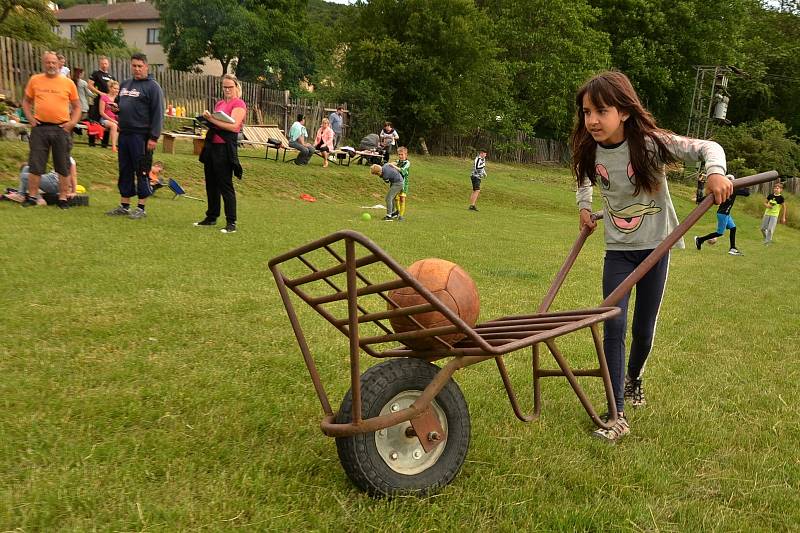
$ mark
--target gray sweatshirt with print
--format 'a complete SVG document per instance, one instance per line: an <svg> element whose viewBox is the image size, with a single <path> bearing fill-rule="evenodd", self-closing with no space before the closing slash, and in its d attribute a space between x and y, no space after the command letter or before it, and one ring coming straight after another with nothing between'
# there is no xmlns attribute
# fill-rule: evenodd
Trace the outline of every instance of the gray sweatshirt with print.
<svg viewBox="0 0 800 533"><path fill-rule="evenodd" d="M603 205L605 242L607 250L646 250L655 248L679 224L668 188L665 169L663 163L657 175L658 188L652 192L640 191L638 195L634 195L633 169L630 162L629 149L627 141L614 148L597 147L595 162L596 181L600 188ZM720 145L712 141L692 139L676 135L670 135L666 137L668 150L680 161L705 161L705 174L726 174L726 161L724 152ZM575 193L578 209L592 209L592 184L585 178ZM676 248L685 248L682 240L676 244Z"/></svg>

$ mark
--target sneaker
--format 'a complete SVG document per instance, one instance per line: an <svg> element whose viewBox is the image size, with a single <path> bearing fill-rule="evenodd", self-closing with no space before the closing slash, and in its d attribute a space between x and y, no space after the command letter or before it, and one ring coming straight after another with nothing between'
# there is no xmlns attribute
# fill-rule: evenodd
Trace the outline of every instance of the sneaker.
<svg viewBox="0 0 800 533"><path fill-rule="evenodd" d="M130 219L132 219L136 220L146 218L147 214L144 209L138 208L138 207L132 211L129 216Z"/></svg>
<svg viewBox="0 0 800 533"><path fill-rule="evenodd" d="M24 201L20 204L24 207L34 207L39 205L39 204L36 198L32 197L26 197Z"/></svg>
<svg viewBox="0 0 800 533"><path fill-rule="evenodd" d="M106 211L106 215L111 216L128 216L131 214L130 209L126 208L125 208L120 205L115 208L114 209L107 212Z"/></svg>
<svg viewBox="0 0 800 533"><path fill-rule="evenodd" d="M393 218L397 218L399 215L399 211L396 210L392 212L390 216Z"/></svg>
<svg viewBox="0 0 800 533"><path fill-rule="evenodd" d="M236 231L236 225L232 223L228 223L225 228L224 227L221 231L220 229L221 233L235 233Z"/></svg>
<svg viewBox="0 0 800 533"><path fill-rule="evenodd" d="M385 221L391 221L396 220L392 216L387 214L387 215L384 216L382 220Z"/></svg>
<svg viewBox="0 0 800 533"><path fill-rule="evenodd" d="M402 216L400 216L398 215L396 219L398 221L403 221L406 219Z"/></svg>
<svg viewBox="0 0 800 533"><path fill-rule="evenodd" d="M63 200L59 199L57 203L57 207L60 209L69 209L69 203L67 200Z"/></svg>
<svg viewBox="0 0 800 533"><path fill-rule="evenodd" d="M728 253L730 254L728 255L739 256L743 256L744 254L740 252L737 248L730 248Z"/></svg>
<svg viewBox="0 0 800 533"><path fill-rule="evenodd" d="M470 205L468 209L468 210L473 211L478 211L477 207L474 205Z"/></svg>
<svg viewBox="0 0 800 533"><path fill-rule="evenodd" d="M629 402L632 407L637 408L646 405L646 400L643 391L642 382L642 378L633 379L626 375L625 377L624 392L624 397L625 401Z"/></svg>
<svg viewBox="0 0 800 533"><path fill-rule="evenodd" d="M702 243L700 241L698 236L694 236L694 242L697 250L701 250Z"/></svg>
<svg viewBox="0 0 800 533"><path fill-rule="evenodd" d="M600 439L610 444L614 444L624 436L630 433L630 427L623 413L618 416L617 422L609 429L597 428L592 434L593 437ZM603 419L606 423L609 416L604 414Z"/></svg>
<svg viewBox="0 0 800 533"><path fill-rule="evenodd" d="M193 223L194 226L215 226L216 224L216 220L207 217L202 220L198 222Z"/></svg>

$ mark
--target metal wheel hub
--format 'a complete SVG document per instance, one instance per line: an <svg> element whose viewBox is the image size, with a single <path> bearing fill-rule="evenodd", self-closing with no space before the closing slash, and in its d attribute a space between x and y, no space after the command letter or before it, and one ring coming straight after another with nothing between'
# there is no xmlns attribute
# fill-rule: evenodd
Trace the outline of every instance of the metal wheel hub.
<svg viewBox="0 0 800 533"><path fill-rule="evenodd" d="M424 471L434 465L444 451L445 445L436 446L430 453L426 453L422 447L418 437L411 431L407 432L411 427L410 422L404 422L391 427L374 432L376 448L383 461L395 472L406 475L414 475ZM408 407L421 395L422 391L414 390L407 390L398 394L388 401L381 410L380 415L384 415L399 411ZM446 434L448 430L446 415L434 399L430 405Z"/></svg>

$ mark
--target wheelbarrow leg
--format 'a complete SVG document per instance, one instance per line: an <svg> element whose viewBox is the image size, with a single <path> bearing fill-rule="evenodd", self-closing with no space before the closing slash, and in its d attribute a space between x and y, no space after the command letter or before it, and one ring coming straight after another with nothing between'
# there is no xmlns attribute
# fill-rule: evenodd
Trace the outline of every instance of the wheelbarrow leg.
<svg viewBox="0 0 800 533"><path fill-rule="evenodd" d="M540 387L537 376L538 366L538 345L534 345L532 349L533 385L534 409L532 414L528 415L524 414L521 409L518 402L504 362L503 356L496 356L495 360L513 410L517 418L524 422L530 422L539 418L541 410L540 395Z"/></svg>
<svg viewBox="0 0 800 533"><path fill-rule="evenodd" d="M616 423L618 415L608 372L601 346L598 355L600 362L600 368L588 370L572 370L555 344L554 339L544 341L562 371L541 371L542 376L565 376L587 413L598 427L609 429ZM584 376L602 377L606 394L609 418L607 422L602 421L577 380L577 375ZM596 326L592 325L592 330L596 348L600 339Z"/></svg>
<svg viewBox="0 0 800 533"><path fill-rule="evenodd" d="M589 414L595 424L606 429L605 425L614 425L618 416L613 388L610 378L601 335L597 323L590 326L595 347L596 352L598 356L599 369L603 382L608 407L609 419L608 424L604 424L593 409Z"/></svg>

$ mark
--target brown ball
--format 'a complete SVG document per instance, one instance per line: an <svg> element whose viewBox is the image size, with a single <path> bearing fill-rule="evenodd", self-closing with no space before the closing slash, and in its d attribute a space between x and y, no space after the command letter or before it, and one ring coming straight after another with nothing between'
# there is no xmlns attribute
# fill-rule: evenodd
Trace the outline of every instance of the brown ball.
<svg viewBox="0 0 800 533"><path fill-rule="evenodd" d="M460 266L442 259L428 258L416 262L407 269L408 273L415 278L446 306L472 327L477 323L480 307L477 285ZM390 291L388 297L400 307L406 307L427 303L425 299L410 286ZM441 327L452 324L443 314L437 311L412 315L425 328ZM393 317L389 320L396 334L419 329L408 317ZM440 345L431 337L419 339L408 339L403 343L410 348L420 350L430 349ZM465 336L461 333L440 336L444 341L453 344Z"/></svg>

